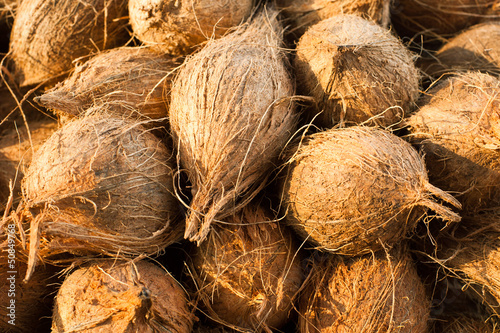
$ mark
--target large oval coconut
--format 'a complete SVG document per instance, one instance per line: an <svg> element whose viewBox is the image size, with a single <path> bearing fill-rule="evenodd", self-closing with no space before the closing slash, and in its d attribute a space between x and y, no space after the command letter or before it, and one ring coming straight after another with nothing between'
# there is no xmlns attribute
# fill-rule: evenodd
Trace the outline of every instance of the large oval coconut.
<svg viewBox="0 0 500 333"><path fill-rule="evenodd" d="M312 269L301 295L299 305L299 325L301 333L344 333L351 332L390 333L394 332L403 333L426 333L428 320L430 312L430 302L412 261L409 252L397 248L387 254L383 252L345 260L338 256L328 255L313 261Z"/></svg>
<svg viewBox="0 0 500 333"><path fill-rule="evenodd" d="M169 117L174 141L179 150L180 164L186 171L192 186L193 197L186 223L185 237L199 242L206 237L211 223L215 218L220 219L233 213L257 194L265 184L265 180L273 169L278 156L295 129L297 119L292 102L294 87L286 66L286 58L282 50L282 30L275 11L266 8L248 24L241 26L239 30L209 43L202 50L186 60L173 83Z"/></svg>
<svg viewBox="0 0 500 333"><path fill-rule="evenodd" d="M428 74L436 78L447 73L466 72L470 70L476 70L496 75L500 74L500 43L498 43L500 36L500 22L495 21L475 25L461 32L449 40L435 53L433 61L428 64L423 70Z"/></svg>
<svg viewBox="0 0 500 333"><path fill-rule="evenodd" d="M337 124L348 125L364 123L388 127L399 123L415 102L419 93L419 75L413 61L413 56L400 40L389 31L370 21L355 15L336 15L311 26L298 42L294 62L298 82L303 94L312 96L318 107L309 109L310 118L316 117L319 125L325 127L332 127Z"/></svg>
<svg viewBox="0 0 500 333"><path fill-rule="evenodd" d="M10 41L9 55L17 82L22 86L37 84L51 80L55 81L59 80L73 68L72 62L78 58L87 56L105 49L112 48L125 43L129 37L126 27L127 5L127 0L90 0L86 1L60 0L23 0L18 8L12 29Z"/></svg>
<svg viewBox="0 0 500 333"><path fill-rule="evenodd" d="M391 18L401 32L412 37L416 34L420 34L437 38L444 36L450 36L485 19L493 19L498 18L499 12L498 4L496 0L442 0L438 1L430 0L400 0L395 2L391 15Z"/></svg>
<svg viewBox="0 0 500 333"><path fill-rule="evenodd" d="M107 110L123 117L144 120L159 119L167 117L171 84L175 68L180 65L180 61L164 54L154 52L151 48L135 47L122 47L102 52L77 67L70 77L34 100L40 104L57 112L72 116L76 116L83 113L93 105L106 105Z"/></svg>
<svg viewBox="0 0 500 333"><path fill-rule="evenodd" d="M419 110L406 120L410 133L407 138L424 152L431 183L446 191L452 191L461 202L465 213L488 207L494 207L500 204L500 92L500 80L493 76L476 72L462 73L442 80L428 90L419 101Z"/></svg>
<svg viewBox="0 0 500 333"><path fill-rule="evenodd" d="M276 0L277 8L281 10L282 14L285 18L285 23L288 23L287 31L295 35L300 37L310 26L315 24L324 19L341 14L355 14L367 19L375 21L385 27L389 25L389 19L390 1L382 0L342 0L338 1L324 0Z"/></svg>
<svg viewBox="0 0 500 333"><path fill-rule="evenodd" d="M53 134L37 151L23 180L23 207L22 216L30 222L30 270L38 259L62 252L77 254L101 254L122 255L155 254L182 237L183 227L178 224L179 206L173 192L173 152L159 139L137 123L106 115L91 115L68 123Z"/></svg>
<svg viewBox="0 0 500 333"><path fill-rule="evenodd" d="M303 238L321 249L347 255L357 255L375 251L399 242L414 230L418 220L430 209L443 219L449 221L459 221L460 217L448 208L440 204L437 200L443 200L459 206L458 202L450 195L430 184L423 159L412 146L392 133L376 128L355 126L343 129L332 129L310 135L296 150L290 159L282 181L282 207L286 214L285 219Z"/></svg>
<svg viewBox="0 0 500 333"><path fill-rule="evenodd" d="M131 26L134 34L138 39L146 44L154 46L161 50L171 54L180 55L186 55L192 53L198 45L209 40L223 36L229 30L237 26L247 19L253 11L255 0L234 0L224 1L202 0L129 0L129 13Z"/></svg>
<svg viewBox="0 0 500 333"><path fill-rule="evenodd" d="M291 233L277 222L273 221L273 216L261 207L250 204L237 214L225 219L223 224L216 225L206 240L197 248L192 256L195 280L198 289L196 294L202 301L201 307L212 319L238 331L265 332L280 328L288 322L294 299L303 281L303 274L300 262L301 256L293 242Z"/></svg>
<svg viewBox="0 0 500 333"><path fill-rule="evenodd" d="M109 332L117 333L140 332L165 332L190 333L195 319L186 294L176 280L165 270L151 263L143 261L128 262L112 260L96 262L86 267L79 268L66 277L57 294L52 319L52 333L61 333L81 331L86 333Z"/></svg>
<svg viewBox="0 0 500 333"><path fill-rule="evenodd" d="M34 152L57 130L58 126L56 121L48 117L42 120L30 122L19 126L5 131L0 134L0 210L3 210L11 193L10 184L12 181L12 193L17 200L21 197L20 188L21 181L29 166Z"/></svg>

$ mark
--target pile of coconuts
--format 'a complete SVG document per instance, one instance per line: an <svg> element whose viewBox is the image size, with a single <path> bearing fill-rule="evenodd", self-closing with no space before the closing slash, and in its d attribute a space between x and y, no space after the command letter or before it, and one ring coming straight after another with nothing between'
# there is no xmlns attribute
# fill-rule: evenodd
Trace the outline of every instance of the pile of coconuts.
<svg viewBox="0 0 500 333"><path fill-rule="evenodd" d="M396 0L224 0L86 0L0 0L0 332L119 332L411 333L472 332L500 332L500 105L500 47L500 2L489 0Z"/></svg>

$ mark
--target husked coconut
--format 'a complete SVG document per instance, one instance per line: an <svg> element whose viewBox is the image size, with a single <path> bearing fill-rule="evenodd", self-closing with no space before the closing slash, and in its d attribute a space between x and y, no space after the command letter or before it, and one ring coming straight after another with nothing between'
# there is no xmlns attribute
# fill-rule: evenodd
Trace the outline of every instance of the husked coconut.
<svg viewBox="0 0 500 333"><path fill-rule="evenodd" d="M375 23L355 15L335 15L310 27L302 36L297 44L294 62L298 84L303 94L313 97L317 105L307 110L310 119L316 118L318 125L325 127L366 124L389 127L399 124L406 114L410 112L419 94L419 74L415 66L412 53L387 29L383 28Z"/></svg>

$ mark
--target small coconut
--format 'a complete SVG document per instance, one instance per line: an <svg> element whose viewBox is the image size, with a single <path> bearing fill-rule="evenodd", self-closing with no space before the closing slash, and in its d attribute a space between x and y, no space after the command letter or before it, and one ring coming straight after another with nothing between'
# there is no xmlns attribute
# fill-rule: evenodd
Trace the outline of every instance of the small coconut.
<svg viewBox="0 0 500 333"><path fill-rule="evenodd" d="M491 322L476 318L472 318L464 316L457 317L453 317L437 320L434 323L431 333L444 333L442 332L451 333L492 333L499 332L500 328L496 325Z"/></svg>
<svg viewBox="0 0 500 333"><path fill-rule="evenodd" d="M395 23L399 30L404 30L406 35L420 34L434 38L448 37L468 27L478 23L482 20L497 18L499 14L497 1L487 0L442 0L438 1L430 0L400 0L395 2L391 14L391 18Z"/></svg>
<svg viewBox="0 0 500 333"><path fill-rule="evenodd" d="M123 18L127 16L127 0L92 0L84 1L62 0L58 1L36 0L23 0L18 7L11 34L9 50L9 57L16 79L20 86L34 85L50 80L57 81L74 67L72 63L76 58L84 57L102 50L115 47L124 43L129 37L126 27L127 21Z"/></svg>
<svg viewBox="0 0 500 333"><path fill-rule="evenodd" d="M387 254L382 251L374 254L344 260L339 256L330 254L312 260L312 269L301 295L299 305L299 325L301 333L320 332L324 333L371 332L426 333L430 309L430 302L412 261L409 252L398 247Z"/></svg>
<svg viewBox="0 0 500 333"><path fill-rule="evenodd" d="M430 209L443 219L449 221L459 221L460 217L448 208L440 204L436 197L459 207L458 202L450 195L429 183L423 159L411 145L388 131L369 127L356 126L343 129L332 129L307 136L305 141L295 149L291 149L293 155L288 161L288 166L284 173L282 184L282 202L286 220L304 239L309 241L320 249L347 255L357 255L372 252L397 243L414 230L418 220Z"/></svg>
<svg viewBox="0 0 500 333"><path fill-rule="evenodd" d="M57 294L52 319L52 333L60 333L82 331L89 333L106 332L120 333L133 332L166 332L189 333L193 327L194 317L185 292L175 279L163 269L151 263L143 261L127 262L110 260L96 262L86 267L79 268L66 277Z"/></svg>
<svg viewBox="0 0 500 333"><path fill-rule="evenodd" d="M137 47L121 47L102 52L77 67L70 77L34 100L40 104L57 112L75 116L82 114L93 105L106 105L108 111L114 112L118 115L124 117L137 118L141 120L161 119L167 117L170 94L170 88L174 70L181 62L177 59L154 52L151 48Z"/></svg>
<svg viewBox="0 0 500 333"><path fill-rule="evenodd" d="M48 117L42 120L28 123L28 128L23 124L19 124L19 126L5 131L0 134L0 206L2 211L10 194L10 182L12 182L13 188L13 195L18 199L21 197L20 188L21 181L28 168L32 158L33 152L37 150L56 130L58 126L56 121Z"/></svg>
<svg viewBox="0 0 500 333"><path fill-rule="evenodd" d="M210 42L203 49L186 60L173 83L169 116L174 142L178 148L181 167L185 169L191 184L193 197L186 223L185 237L200 243L205 237L214 218L221 219L235 212L254 197L265 184L265 180L273 169L278 156L295 129L297 120L292 99L294 87L287 68L285 55L282 51L282 29L277 19L277 11L265 8L248 24L243 25L236 31L222 38Z"/></svg>
<svg viewBox="0 0 500 333"><path fill-rule="evenodd" d="M17 214L30 222L30 274L39 256L42 259L56 253L90 254L95 253L117 255L155 254L182 237L183 228L178 224L179 206L173 192L173 177L174 161L171 150L159 139L137 123L107 115L95 114L69 122L56 131L37 151L22 182L23 200Z"/></svg>
<svg viewBox="0 0 500 333"><path fill-rule="evenodd" d="M295 35L300 37L310 26L315 24L324 19L341 14L355 14L361 16L366 19L372 20L380 24L385 27L388 27L389 19L390 1L384 0L342 0L338 1L324 0L276 0L277 8L281 10L285 19L285 23L289 24L287 31Z"/></svg>
<svg viewBox="0 0 500 333"><path fill-rule="evenodd" d="M500 81L496 77L478 72L468 72L443 79L430 88L418 102L419 110L405 120L410 132L407 138L424 152L429 176L431 183L446 191L452 191L462 204L465 215L486 207L494 207L500 205L500 161L499 157L500 139Z"/></svg>
<svg viewBox="0 0 500 333"><path fill-rule="evenodd" d="M442 74L472 71L480 71L495 75L500 75L500 45L498 41L500 37L500 22L493 21L475 25L461 32L449 40L437 51L433 60L423 70L429 75L435 78L439 78Z"/></svg>
<svg viewBox="0 0 500 333"><path fill-rule="evenodd" d="M336 15L311 26L298 42L294 64L299 85L303 90L303 94L312 96L317 104L317 108L310 108L310 118L317 117L317 123L324 127L332 127L337 124L348 125L365 123L387 127L397 124L411 109L419 94L419 75L414 63L413 56L397 37L375 23L355 15Z"/></svg>
<svg viewBox="0 0 500 333"><path fill-rule="evenodd" d="M50 317L52 310L53 294L59 281L57 277L58 268L48 265L41 266L27 283L22 281L27 269L27 253L23 248L18 236L16 224L11 222L4 225L0 222L0 282L0 316L0 331L11 333L42 332L48 332L50 328Z"/></svg>
<svg viewBox="0 0 500 333"><path fill-rule="evenodd" d="M250 204L237 214L225 219L224 224L217 224L206 240L197 248L192 256L198 297L202 300L202 309L212 319L238 331L267 332L281 328L289 319L294 299L303 281L303 273L300 264L301 256L293 242L291 233L277 222L273 222L273 216L263 208Z"/></svg>
<svg viewBox="0 0 500 333"><path fill-rule="evenodd" d="M134 35L145 44L152 45L168 53L176 55L186 55L192 53L199 44L211 39L223 36L227 32L241 23L252 14L255 0L232 0L228 1L200 0L196 1L188 0L129 0L129 10L130 22Z"/></svg>

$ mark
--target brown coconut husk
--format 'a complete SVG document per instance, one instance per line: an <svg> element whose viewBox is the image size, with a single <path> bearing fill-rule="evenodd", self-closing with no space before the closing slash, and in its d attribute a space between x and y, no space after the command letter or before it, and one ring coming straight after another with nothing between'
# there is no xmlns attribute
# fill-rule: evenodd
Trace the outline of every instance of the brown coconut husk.
<svg viewBox="0 0 500 333"><path fill-rule="evenodd" d="M429 183L423 159L412 146L392 133L376 128L355 126L343 129L332 129L311 135L296 149L290 151L295 154L290 158L282 180L282 208L286 215L286 221L297 231L300 236L320 249L346 255L359 255L382 249L399 242L414 230L419 219L425 216L428 208L446 221L458 222L461 217L437 201L443 200L456 206L461 205L450 195Z"/></svg>
<svg viewBox="0 0 500 333"><path fill-rule="evenodd" d="M489 321L485 321L481 319L471 318L464 316L460 316L458 317L452 317L435 321L431 331L431 333L495 333L500 332L500 327Z"/></svg>
<svg viewBox="0 0 500 333"><path fill-rule="evenodd" d="M404 31L404 34L411 36L418 34L425 36L423 37L438 38L449 37L468 27L488 19L497 19L499 14L499 8L496 0L442 0L438 1L428 0L400 0L395 2L391 14L391 18L400 31Z"/></svg>
<svg viewBox="0 0 500 333"><path fill-rule="evenodd" d="M231 29L236 27L251 15L256 0L232 0L228 1L206 0L199 1L183 0L168 0L160 2L149 0L129 0L129 7L130 22L135 37L144 43L155 47L164 52L176 55L186 55L192 53L198 45L211 39L221 37Z"/></svg>
<svg viewBox="0 0 500 333"><path fill-rule="evenodd" d="M34 100L45 107L70 116L77 116L83 113L93 105L106 105L107 110L115 113L119 116L141 120L162 119L167 118L170 95L171 83L175 68L180 65L180 60L161 54L157 53L150 48L136 47L122 47L106 51L100 53L86 62L76 67L75 71L65 80L39 97Z"/></svg>
<svg viewBox="0 0 500 333"><path fill-rule="evenodd" d="M500 206L500 163L498 150L500 146L500 80L493 76L476 72L469 72L444 79L428 90L419 101L419 110L406 120L410 133L407 138L424 152L427 167L431 183L446 191L451 191L462 204L464 215L484 208Z"/></svg>
<svg viewBox="0 0 500 333"><path fill-rule="evenodd" d="M155 136L136 123L107 115L96 114L67 123L50 137L37 151L22 182L23 200L12 218L30 222L29 236L30 258L27 279L32 272L37 261L49 260L51 256L61 253L69 253L81 255L93 255L98 254L121 255L156 254L164 248L182 238L183 227L178 224L179 209L178 202L173 193L173 152Z"/></svg>
<svg viewBox="0 0 500 333"><path fill-rule="evenodd" d="M427 332L427 324L430 308L430 301L427 296L423 285L417 273L408 251L397 248L387 254L383 251L374 254L343 260L341 256L329 255L317 258L312 263L312 271L305 285L299 304L299 326L302 333L316 332L329 333L358 332L385 333L394 332L423 333Z"/></svg>
<svg viewBox="0 0 500 333"><path fill-rule="evenodd" d="M20 126L5 131L0 134L0 209L2 212L11 193L10 185L11 186L15 197L14 203L18 202L21 196L21 181L28 168L32 158L33 152L37 150L56 130L58 127L57 121L47 117L38 121L29 122L28 128L23 124L19 124Z"/></svg>
<svg viewBox="0 0 500 333"><path fill-rule="evenodd" d="M355 15L337 15L324 20L310 27L298 42L294 62L298 82L304 94L312 96L317 101L317 108L309 108L310 118L317 117L316 122L323 127L332 127L337 124L343 125L365 124L389 127L398 124L411 109L419 94L419 75L414 63L413 56L400 40L389 31L372 22Z"/></svg>
<svg viewBox="0 0 500 333"><path fill-rule="evenodd" d="M186 294L174 278L162 268L151 263L143 261L132 261L128 262L111 260L94 262L87 267L83 267L73 272L66 277L57 294L53 313L52 332L57 333L81 331L89 333L96 332L111 332L115 333L138 332L169 332L190 333L195 319Z"/></svg>
<svg viewBox="0 0 500 333"><path fill-rule="evenodd" d="M17 236L17 226L13 223L2 224L0 220L0 277L1 281L0 286L0 331L7 333L48 332L50 329L53 298L59 280L57 276L58 270L55 266L41 265L28 282L23 282L23 277L27 270L27 254Z"/></svg>
<svg viewBox="0 0 500 333"><path fill-rule="evenodd" d="M214 219L221 219L234 213L252 199L265 185L266 180L273 168L278 156L295 129L297 120L292 99L294 87L287 69L285 56L281 49L282 43L282 29L276 18L277 11L265 9L249 23L241 26L238 31L211 42L198 53L187 59L173 84L169 117L174 141L179 151L180 164L186 171L192 186L193 197L186 223L185 237L200 243L208 234L210 225Z"/></svg>
<svg viewBox="0 0 500 333"><path fill-rule="evenodd" d="M281 10L282 14L285 18L284 24L288 24L287 32L291 33L299 37L311 26L322 20L341 14L355 14L369 20L373 20L384 27L388 27L390 19L390 0L342 0L338 1L324 0L276 0L277 8Z"/></svg>
<svg viewBox="0 0 500 333"><path fill-rule="evenodd" d="M500 46L498 42L500 35L500 22L494 21L475 25L461 32L457 35L446 42L435 54L433 60L426 64L423 70L429 75L436 78L449 73L454 73L472 71L479 71L495 75L500 75Z"/></svg>
<svg viewBox="0 0 500 333"><path fill-rule="evenodd" d="M20 86L35 85L43 82L51 84L47 81L57 82L73 68L73 61L78 58L87 56L105 49L111 48L124 44L129 37L126 27L127 23L127 0L91 0L83 2L70 0L53 1L39 0L23 0L18 8L12 29L10 42L9 57L16 79Z"/></svg>
<svg viewBox="0 0 500 333"><path fill-rule="evenodd" d="M197 289L196 295L202 300L201 309L213 320L240 332L271 332L271 329L278 329L287 323L290 317L294 299L303 281L304 276L300 264L301 255L293 242L291 233L277 222L273 221L273 215L261 207L250 204L237 214L226 218L223 224L217 224L206 240L197 248L192 256L193 264L192 272Z"/></svg>

